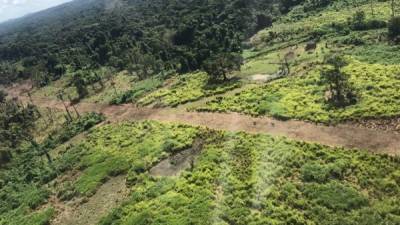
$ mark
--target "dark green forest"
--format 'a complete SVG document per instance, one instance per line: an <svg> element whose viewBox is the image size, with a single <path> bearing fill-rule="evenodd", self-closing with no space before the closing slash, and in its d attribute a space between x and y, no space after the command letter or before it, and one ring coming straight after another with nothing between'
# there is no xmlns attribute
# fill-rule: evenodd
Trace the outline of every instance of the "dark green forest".
<svg viewBox="0 0 400 225"><path fill-rule="evenodd" d="M0 44L1 78L0 83L9 83L18 79L33 78L39 86L44 86L50 81L59 79L67 70L72 72L82 70L89 70L103 66L111 67L120 70L135 71L139 77L144 78L165 71L173 70L181 73L216 66L210 64L211 59L237 56L245 46L242 42L257 31L271 25L275 18L283 13L288 12L290 8L306 0L287 0L283 1L271 0L253 1L241 0L228 1L222 0L178 0L168 1L154 0L150 1L132 0L125 0L117 1L113 4L106 1L97 0L95 1L76 1L38 15L32 15L31 20L13 21L0 27ZM311 1L308 4L319 5L329 4L328 0Z"/></svg>

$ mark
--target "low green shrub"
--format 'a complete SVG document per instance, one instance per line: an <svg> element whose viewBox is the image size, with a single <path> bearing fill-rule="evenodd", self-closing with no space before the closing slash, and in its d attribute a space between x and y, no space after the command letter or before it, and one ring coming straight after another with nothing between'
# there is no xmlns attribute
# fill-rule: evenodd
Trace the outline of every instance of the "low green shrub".
<svg viewBox="0 0 400 225"><path fill-rule="evenodd" d="M161 87L163 83L163 79L159 77L153 77L137 82L133 88L133 89L123 93L115 97L110 103L110 104L114 104L119 105L117 104L132 103L137 102L140 98L144 97L147 94Z"/></svg>
<svg viewBox="0 0 400 225"><path fill-rule="evenodd" d="M306 185L304 191L305 195L313 201L332 210L338 210L349 211L367 206L368 206L368 199L352 187L341 184L335 181L333 181L326 184L312 184Z"/></svg>
<svg viewBox="0 0 400 225"><path fill-rule="evenodd" d="M400 16L398 16L390 19L388 25L388 32L389 38L394 39L399 36L400 36Z"/></svg>
<svg viewBox="0 0 400 225"><path fill-rule="evenodd" d="M199 73L186 74L178 76L176 82L172 84L172 86L162 88L147 95L139 100L138 103L141 105L145 105L156 104L160 106L170 106L175 107L179 105L198 100L204 97L220 94L224 93L228 91L236 88L240 86L240 84L237 80L233 80L221 83L215 84L209 84L207 74L202 72L197 72Z"/></svg>

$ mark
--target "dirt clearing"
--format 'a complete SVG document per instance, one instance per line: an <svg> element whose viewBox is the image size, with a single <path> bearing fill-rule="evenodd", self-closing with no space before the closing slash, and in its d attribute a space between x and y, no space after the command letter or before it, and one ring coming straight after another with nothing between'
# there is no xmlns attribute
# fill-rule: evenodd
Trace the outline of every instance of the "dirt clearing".
<svg viewBox="0 0 400 225"><path fill-rule="evenodd" d="M58 205L56 207L59 214L52 220L51 224L56 225L93 225L98 223L102 217L106 216L113 208L117 207L127 198L129 191L125 184L125 176L117 176L109 179L106 183L99 187L96 193L86 201L83 202L79 201L72 201L67 203L62 206Z"/></svg>
<svg viewBox="0 0 400 225"><path fill-rule="evenodd" d="M150 174L154 176L179 176L182 171L189 168L193 167L196 160L202 149L203 141L197 138L194 143L192 148L182 151L162 161L155 166L150 170Z"/></svg>

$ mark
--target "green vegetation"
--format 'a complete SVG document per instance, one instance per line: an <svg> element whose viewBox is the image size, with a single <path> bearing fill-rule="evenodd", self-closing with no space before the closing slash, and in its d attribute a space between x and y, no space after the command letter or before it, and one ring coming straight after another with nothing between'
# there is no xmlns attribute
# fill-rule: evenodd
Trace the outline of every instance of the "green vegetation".
<svg viewBox="0 0 400 225"><path fill-rule="evenodd" d="M86 97L80 100L81 102L100 103L105 104L109 103L114 99L141 83L141 81L137 81L137 77L130 75L125 72L117 73L107 68L100 68L100 69L92 71L92 73L82 73L86 75L83 79L84 87L87 92ZM31 92L33 98L57 99L57 95L61 93L66 101L73 100L79 100L79 93L73 83L74 73L67 73L66 75L44 87L40 88L34 88ZM99 77L97 79L95 74Z"/></svg>
<svg viewBox="0 0 400 225"><path fill-rule="evenodd" d="M319 74L319 69L314 69L305 75L282 79L260 87L243 91L237 95L220 98L208 102L206 106L198 108L198 110L217 111L224 112L228 111L241 112L253 115L268 115L280 118L292 118L324 123L333 122L338 122L352 119L369 118L389 117L399 115L400 110L399 105L399 95L397 91L400 87L398 76L400 67L396 65L369 64L360 62L352 59L351 63L343 69L343 72L351 75L349 81L356 93L359 100L356 104L343 108L331 108L325 102L325 89Z"/></svg>
<svg viewBox="0 0 400 225"><path fill-rule="evenodd" d="M110 103L112 104L116 104L133 103L137 102L140 98L162 86L164 80L160 77L155 76L150 78L143 80L137 82L132 89L118 95L113 99L112 99Z"/></svg>
<svg viewBox="0 0 400 225"><path fill-rule="evenodd" d="M84 169L83 173L74 185L77 191L82 194L92 194L100 184L107 180L107 176L114 176L126 172L133 174L149 170L153 165L176 150L184 149L190 147L197 134L196 129L188 127L176 125L161 125L154 123L147 122L135 124L124 123L116 125L109 125L101 127L91 132L88 137L78 148L80 152L85 152L81 161L79 167ZM165 144L171 141L175 144L169 148L164 148Z"/></svg>
<svg viewBox="0 0 400 225"><path fill-rule="evenodd" d="M389 36L392 40L399 41L394 39L397 39L400 35L400 17L394 17L390 19L388 27L388 34Z"/></svg>
<svg viewBox="0 0 400 225"><path fill-rule="evenodd" d="M326 123L336 123L349 120L392 117L399 116L398 99L395 89L399 88L398 84L399 64L398 46L388 43L388 32L385 27L390 18L391 6L389 1L372 2L340 1L334 1L326 7L317 9L308 7L309 2L295 7L286 15L281 17L270 27L258 33L250 40L254 48L245 52L246 61L241 72L237 76L262 75L268 80L281 79L255 88L251 87L233 96L226 95L207 102L206 105L197 107L199 111L230 112L238 112L258 116L266 115L282 119L296 119ZM332 54L344 56L350 64L343 69L338 65L336 69L326 70L333 64L322 59ZM276 76L289 70L290 77ZM391 21L388 27L396 27ZM312 46L311 50L307 50L308 46ZM337 93L343 97L335 96Z"/></svg>
<svg viewBox="0 0 400 225"><path fill-rule="evenodd" d="M29 104L25 107L22 103L10 100L4 100L0 104L0 166L9 162L15 153L18 153L18 147L25 142L33 142L33 137L32 133L34 126L35 121L37 120L39 116L37 108L34 106Z"/></svg>
<svg viewBox="0 0 400 225"><path fill-rule="evenodd" d="M203 67L206 73L210 76L209 81L211 83L217 83L223 81L227 81L227 75L228 75L234 71L240 71L241 67L243 63L243 59L241 55L239 54L225 53L223 53L212 57L206 61L204 66Z"/></svg>
<svg viewBox="0 0 400 225"><path fill-rule="evenodd" d="M79 155L72 157L68 155L64 155L48 161L42 160L42 155L62 144L81 132L89 129L96 124L103 120L102 116L95 114L89 114L83 116L78 120L65 124L62 129L48 136L46 140L39 144L35 143L32 139L20 139L12 159L7 163L0 166L0 224L16 224L30 224L35 225L48 224L54 213L54 208L50 205L40 208L46 202L50 195L52 190L48 187L49 182L56 178L60 174L71 168L75 164L78 159ZM34 119L24 118L25 123ZM0 149L3 150L3 145Z"/></svg>
<svg viewBox="0 0 400 225"><path fill-rule="evenodd" d="M353 91L351 86L349 83L349 75L341 71L344 66L348 65L345 59L337 55L333 55L327 57L324 62L328 64L328 68L325 68L321 71L320 76L321 81L327 86L326 99L328 103L336 107L343 107L355 104L357 100L356 95Z"/></svg>
<svg viewBox="0 0 400 225"><path fill-rule="evenodd" d="M304 6L300 6L289 12L287 16L281 17L271 28L261 31L253 38L253 42L258 45L262 46L282 43L292 45L299 43L304 42L304 38L313 37L317 39L328 38L349 34L352 28L353 22L358 21L351 18L361 18L358 16L354 16L354 12L364 12L364 16L361 17L362 26L365 23L374 25L374 21L378 21L378 25L383 22L388 21L390 17L390 2L386 1L374 1L369 4L365 1L333 1L331 5L321 10L307 10ZM373 28L380 27L382 26L373 26L367 28ZM371 8L373 9L373 13L371 12Z"/></svg>
<svg viewBox="0 0 400 225"><path fill-rule="evenodd" d="M395 225L399 220L397 199L400 189L397 180L400 159L383 156L373 155L360 151L352 151L341 149L331 149L320 145L295 142L280 138L274 138L263 135L252 135L240 133L211 132L200 129L194 129L204 143L202 151L193 168L188 169L178 177L151 177L147 166L128 174L132 191L130 199L119 208L103 219L101 224L231 224L373 224L377 221ZM165 128L169 129L169 133L187 132L188 127L173 126L151 122L124 124L115 127L103 127L107 130L143 127L151 128L152 134L146 138L164 137ZM137 151L127 152L123 151L116 154L133 156ZM101 136L97 136L99 144L107 141ZM160 149L153 149L154 154Z"/></svg>
<svg viewBox="0 0 400 225"><path fill-rule="evenodd" d="M368 63L373 64L384 64L382 65L392 64L390 65L400 64L400 46L383 44L376 44L372 45L368 44L366 45L358 46L354 48L344 51L346 55L350 55L358 60Z"/></svg>
<svg viewBox="0 0 400 225"><path fill-rule="evenodd" d="M81 74L81 70L90 71L103 66L112 67L119 71L126 70L132 71L142 79L155 75L164 70L174 70L184 73L202 68L206 60L222 54L231 53L236 54L241 52L241 41L258 30L270 24L260 19L254 23L251 17L265 18L281 14L282 3L277 0L269 2L247 2L242 0L198 2L175 0L167 2L159 1L121 1L116 5L111 5L105 1L98 0L91 2L72 2L62 7L53 9L41 14L35 14L25 19L7 23L0 27L0 61L7 63L6 67L19 72L7 74L9 79L0 79L0 83L5 83L34 76L40 86L46 86L49 82L59 79L66 71Z"/></svg>
<svg viewBox="0 0 400 225"><path fill-rule="evenodd" d="M101 103L101 108L111 114L114 107L105 108L103 104L135 104L139 107L173 107L198 100L190 108L200 111L235 112L258 116L271 116L281 119L295 119L328 124L334 124L351 120L400 117L400 76L399 21L390 1L348 0L223 0L201 1L173 0L129 0L113 1L97 0L93 1L73 1L64 6L47 11L44 15L37 14L0 26L0 84L8 84L20 79L31 78L34 88L28 95L38 100L59 99L63 101ZM96 113L72 116L48 111L7 99L5 92L0 91L0 225L12 224L47 225L65 208L102 216L101 225L155 224L182 225L186 224L251 225L271 224L352 225L400 224L400 157L375 155L363 150L335 148L260 134L236 133L186 125L148 121L98 124L105 120L104 116ZM116 209L96 210L98 202L124 199ZM117 198L102 199L104 188L114 191L115 185L122 188ZM160 175L157 170L178 170L175 176ZM240 88L240 92L232 94L234 89ZM165 112L181 111L177 110L159 110Z"/></svg>
<svg viewBox="0 0 400 225"><path fill-rule="evenodd" d="M399 176L400 162L398 158L364 152L329 148L321 145L290 141L284 138L275 138L268 136L214 131L188 126L145 121L104 125L90 130L87 138L58 153L52 164L46 163L31 156L33 150L28 148L6 168L2 168L0 222L4 224L45 224L55 215L51 203L44 209L39 210L52 192L64 201L79 196L91 197L100 185L110 177L125 173L131 190L130 197L118 208L102 219L101 224L213 224L217 223L254 224L285 224L289 223L306 224L366 224L365 221L383 221L389 224L397 224L399 217L397 213L400 190ZM202 142L201 153L193 164L177 177L155 177L149 174L150 169L163 159L191 147L197 141ZM60 189L54 190L46 184L57 177L74 169L82 171L75 180L67 181Z"/></svg>
<svg viewBox="0 0 400 225"><path fill-rule="evenodd" d="M238 88L241 84L236 80L232 80L227 82L215 84L209 84L207 74L202 72L180 75L175 82L173 81L172 85L168 85L149 94L138 100L138 104L143 105L155 104L159 106L170 106L175 107L181 104L189 102L198 100L201 98L218 94L221 94L233 89Z"/></svg>

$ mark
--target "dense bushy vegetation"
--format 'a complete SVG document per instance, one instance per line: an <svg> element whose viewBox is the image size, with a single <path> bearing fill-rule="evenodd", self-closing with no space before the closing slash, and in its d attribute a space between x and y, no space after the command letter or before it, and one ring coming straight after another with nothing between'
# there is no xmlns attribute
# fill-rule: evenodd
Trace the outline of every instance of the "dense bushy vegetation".
<svg viewBox="0 0 400 225"><path fill-rule="evenodd" d="M336 107L342 107L351 105L356 103L356 97L354 91L353 91L349 81L349 75L341 71L343 67L348 65L344 58L337 55L333 55L327 57L324 62L328 64L329 68L324 68L321 72L321 81L327 85L328 94L326 101Z"/></svg>
<svg viewBox="0 0 400 225"><path fill-rule="evenodd" d="M199 73L186 74L178 77L176 81L169 86L159 89L158 90L148 94L136 102L140 105L145 105L154 104L157 106L170 106L175 107L181 104L198 100L203 97L224 93L240 86L240 82L233 80L225 83L211 84L208 83L208 78L207 74L202 72L197 72Z"/></svg>
<svg viewBox="0 0 400 225"><path fill-rule="evenodd" d="M1 79L1 83L9 82L18 78L36 77L42 86L52 80L56 80L67 71L86 70L96 68L100 66L110 66L119 70L126 69L134 72L141 78L167 70L173 69L182 72L191 71L201 68L205 61L220 54L241 53L241 41L259 29L269 25L272 17L278 14L279 10L286 11L293 6L302 2L260 1L245 1L241 0L229 1L216 0L210 1L191 1L185 0L163 1L122 0L111 3L101 0L81 2L77 1L38 15L34 15L24 20L14 22L15 29L6 29L0 35L0 58L9 69L19 72L7 73L8 79Z"/></svg>
<svg viewBox="0 0 400 225"><path fill-rule="evenodd" d="M247 60L240 75L263 75L268 78L278 74L282 69L273 64L281 65L285 63L283 56L290 56L294 59L289 63L292 77L288 77L256 87L252 86L234 96L227 95L210 101L204 106L199 106L198 110L225 112L232 111L255 115L268 115L283 119L298 119L326 123L360 119L388 117L394 117L399 115L400 111L396 106L398 97L394 90L398 87L398 47L391 40L385 21L389 21L389 31L398 25L392 25L395 18L391 19L391 1L368 2L364 1L334 1L330 6L316 10L307 10L303 5L296 7L287 15L282 17L271 27L257 34L251 41L257 47L246 52ZM347 59L323 60L332 54L341 56ZM308 45L312 46L312 50L307 50ZM339 65L341 61L346 63Z"/></svg>
<svg viewBox="0 0 400 225"><path fill-rule="evenodd" d="M91 197L100 185L107 181L109 177L126 174L126 181L131 190L129 198L118 208L102 219L101 224L213 224L217 223L254 224L374 224L381 222L388 224L395 224L399 222L398 206L400 187L399 178L400 160L395 157L341 149L332 149L321 145L290 141L284 138L275 138L264 135L255 135L214 131L182 125L166 124L145 121L139 122L104 125L89 131L87 138L62 150L51 164L39 159L32 147L27 147L12 163L0 170L2 174L0 185L0 224L46 224L54 215L55 211L51 203L41 207L50 195L56 195L62 202L78 196ZM202 142L200 154L193 164L177 177L158 177L150 174L150 169L163 159L191 147L198 141ZM80 170L79 176L74 181L67 181L57 189L52 186L43 186L53 179L72 170ZM97 121L98 115L90 115L70 127L82 127L74 130L81 130L93 120ZM60 130L60 135L66 130Z"/></svg>
<svg viewBox="0 0 400 225"><path fill-rule="evenodd" d="M145 159L139 166L133 162L127 179L132 190L130 199L104 219L101 224L263 224L375 224L377 221L395 225L399 220L397 199L400 190L398 181L399 159L340 149L332 149L319 145L294 142L281 138L272 138L268 136L237 133L211 132L183 126L174 126L149 122L108 126L94 132L88 142L100 152L114 152L110 155L123 157L132 162L139 156ZM154 177L149 174L149 166L168 153L162 150L162 143L168 142L165 133L169 135L184 148L190 146L194 137L202 137L203 149L193 168L189 168L178 177ZM122 137L126 135L132 136L128 144ZM141 141L147 142L130 149ZM117 139L123 141L117 145Z"/></svg>
<svg viewBox="0 0 400 225"><path fill-rule="evenodd" d="M28 143L25 139L20 138L20 144L14 148L16 152L7 164L1 165L0 172L0 224L9 225L30 224L34 225L39 224L48 224L54 213L54 209L51 205L41 209L37 208L46 202L52 191L44 186L60 174L71 168L78 156L70 157L66 155L56 159L47 161L42 159L44 152L48 153L51 150L70 139L81 132L87 130L104 119L102 116L97 114L87 114L72 122L68 122L59 130L50 135L41 143L37 143L31 138ZM24 118L19 121L26 123L32 123L33 118ZM3 124L6 120L1 118Z"/></svg>
<svg viewBox="0 0 400 225"><path fill-rule="evenodd" d="M11 100L3 99L0 103L0 166L4 163L9 162L14 154L18 152L18 148L22 143L27 142L33 142L33 137L32 133L34 126L35 121L39 118L39 113L36 107L32 105L25 106L20 102L13 101Z"/></svg>
<svg viewBox="0 0 400 225"><path fill-rule="evenodd" d="M356 104L343 108L333 108L326 103L325 92L326 90L320 76L320 69L314 69L302 76L297 76L275 81L269 84L255 88L251 88L240 93L234 96L227 96L223 98L218 98L207 103L207 105L198 109L224 112L229 111L241 112L253 115L268 115L280 118L292 118L325 123L343 121L352 119L385 117L389 117L398 115L400 111L398 107L399 103L399 95L398 91L400 83L397 77L400 70L398 65L367 64L355 60L343 69L343 72L350 74L349 81L352 85L352 89L357 95L358 100Z"/></svg>

